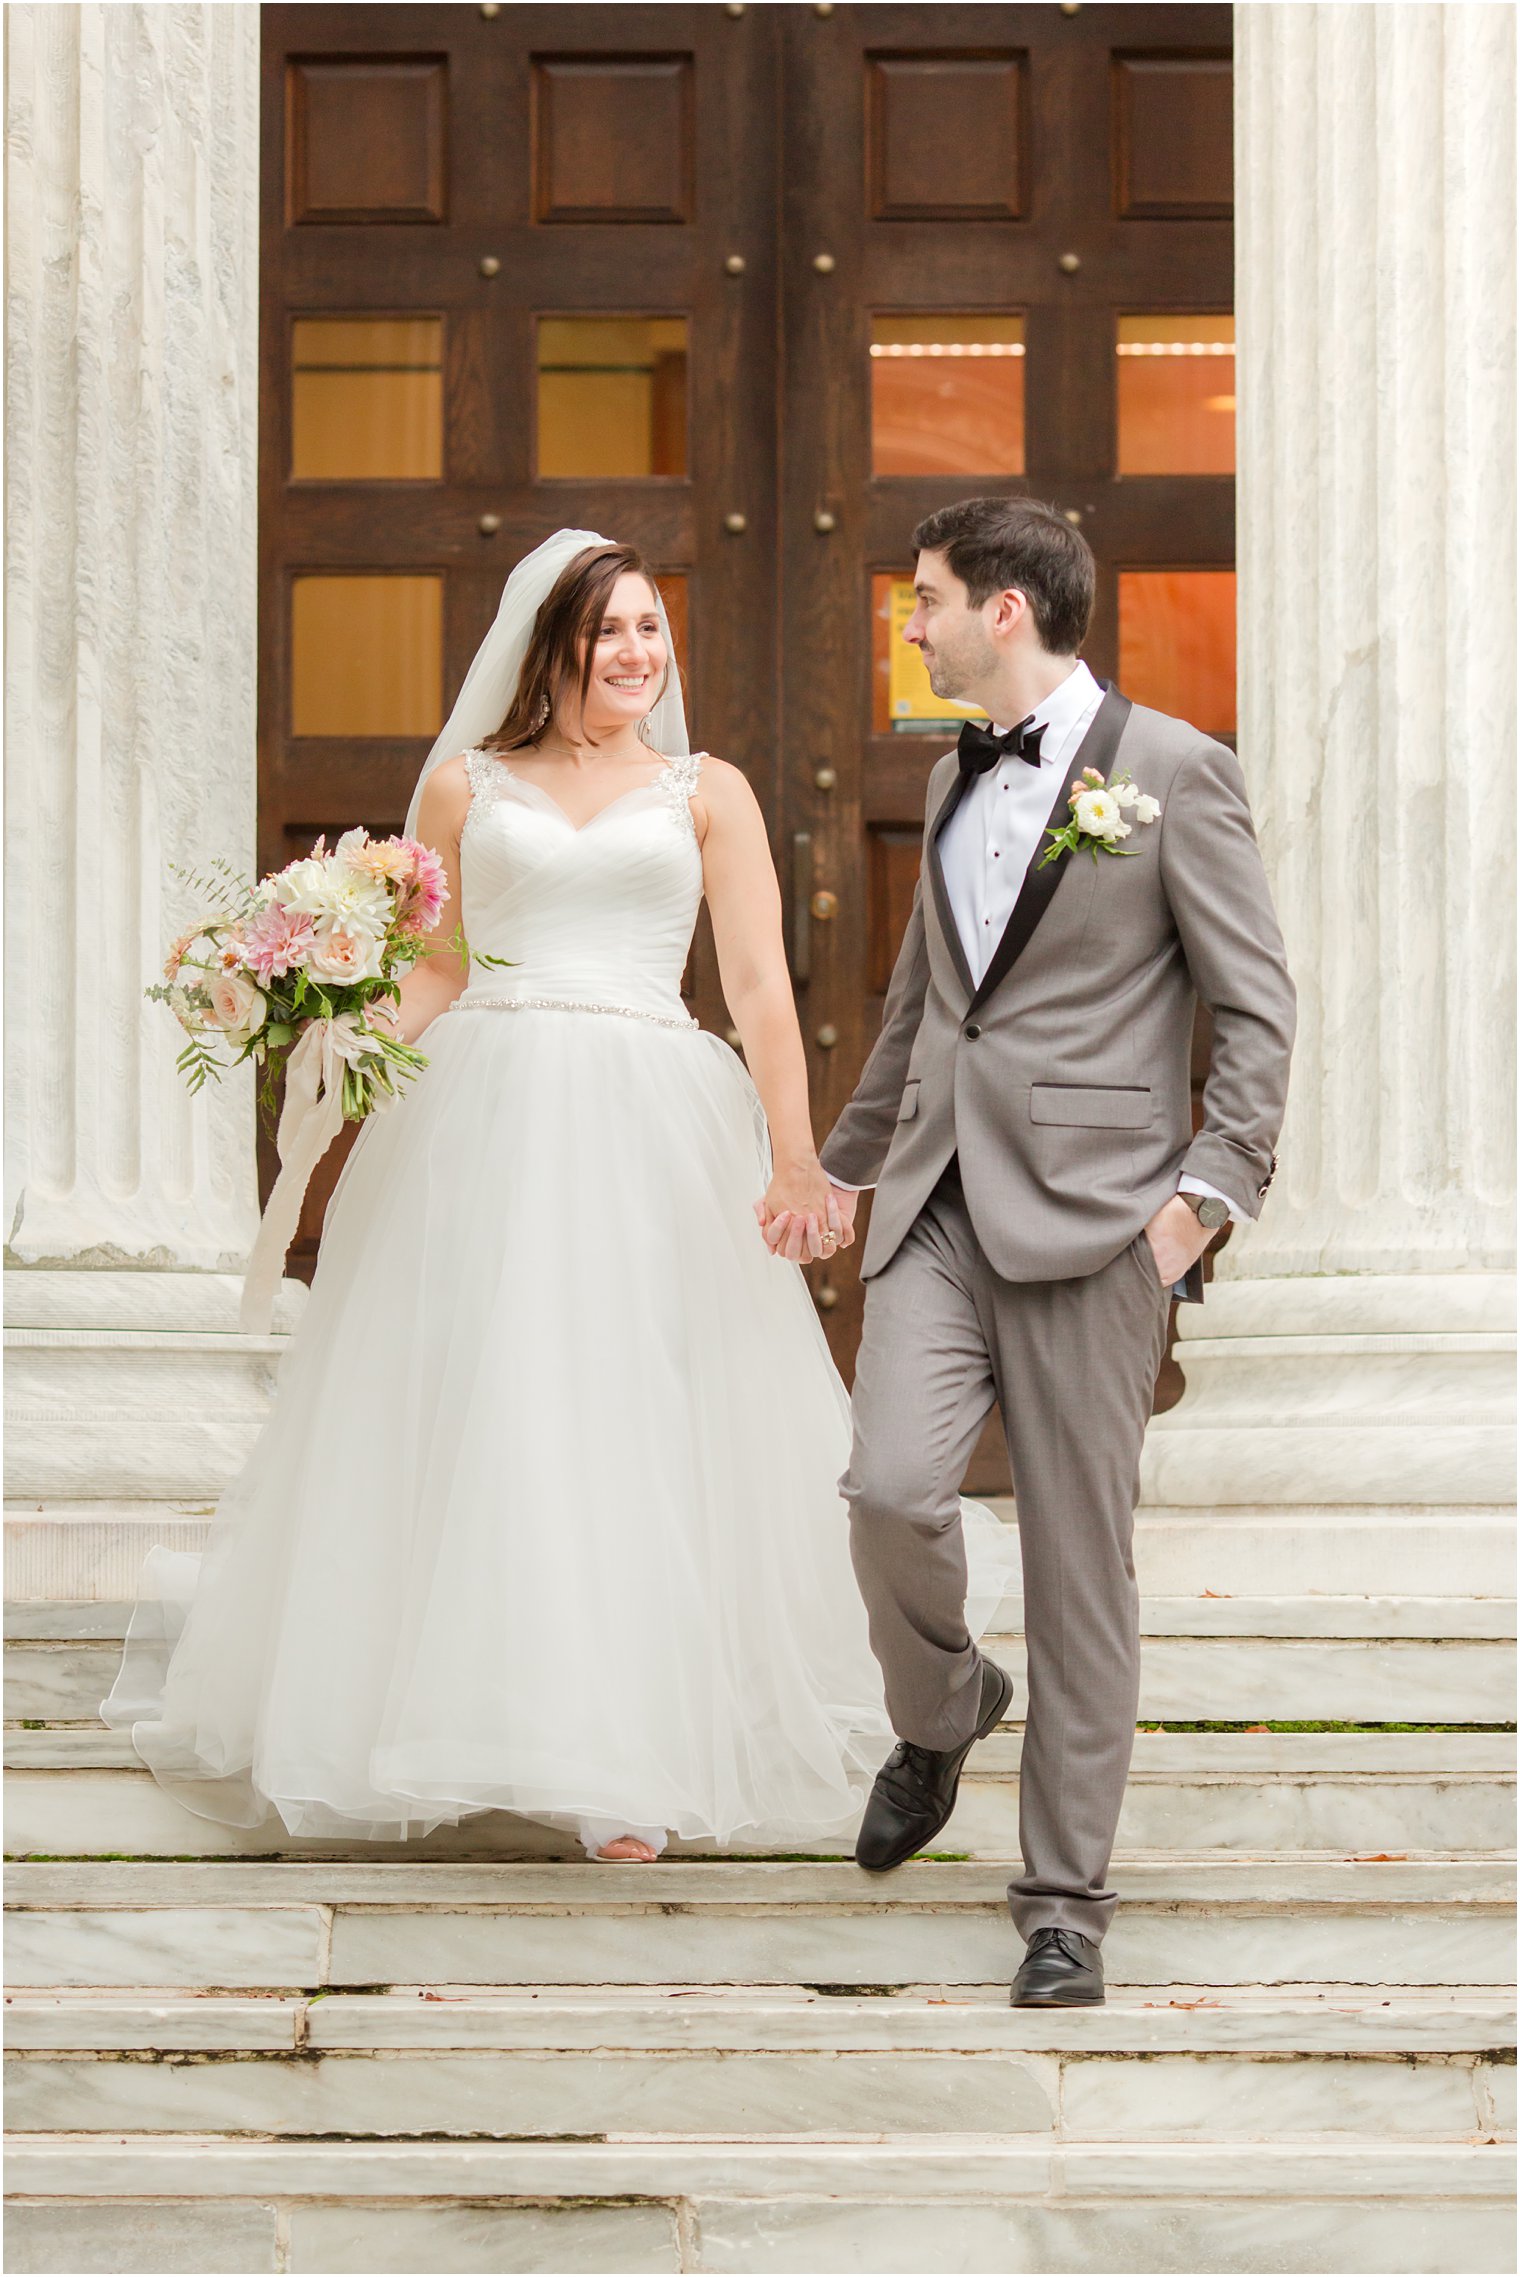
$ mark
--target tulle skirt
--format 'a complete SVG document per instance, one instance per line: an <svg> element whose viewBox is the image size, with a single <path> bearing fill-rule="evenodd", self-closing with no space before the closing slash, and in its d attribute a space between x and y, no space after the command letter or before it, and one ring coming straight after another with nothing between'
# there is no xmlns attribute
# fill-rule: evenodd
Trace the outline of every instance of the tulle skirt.
<svg viewBox="0 0 1520 2277"><path fill-rule="evenodd" d="M331 1206L313 1293L283 1363L278 1400L243 1475L222 1502L203 1558L155 1552L106 1718L126 1726L154 1775L194 1811L236 1825L281 1821L292 1835L399 1840L488 1809L607 1831L669 1829L682 1838L777 1845L847 1828L891 1739L837 1489L850 1450L848 1401L799 1270L767 1254L752 1213L768 1173L759 1101L738 1058L715 1037L608 1015L480 1010L438 1020L424 1040L431 1064L405 1099L361 1134ZM972 1634L989 1623L1011 1571L1006 1532L987 1511L967 1505Z"/></svg>

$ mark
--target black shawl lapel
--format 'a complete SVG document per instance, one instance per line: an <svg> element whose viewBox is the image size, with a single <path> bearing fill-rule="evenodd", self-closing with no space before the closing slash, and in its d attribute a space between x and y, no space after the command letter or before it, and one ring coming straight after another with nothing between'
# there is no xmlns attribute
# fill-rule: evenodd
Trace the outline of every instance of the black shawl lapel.
<svg viewBox="0 0 1520 2277"><path fill-rule="evenodd" d="M1040 866L1044 850L1044 830L1007 925L968 1009L975 1012L1004 980L1033 935L1072 859L1065 850L1045 868ZM1045 830L1064 827L1071 782L1087 767L1094 767L1108 780L1132 705L1112 683L1105 683L1104 698L1071 764L1062 770ZM959 949L958 938L946 913L948 901L942 889L942 919ZM947 819L957 794L952 794L943 818ZM936 858L935 877L939 885L939 866Z"/></svg>
<svg viewBox="0 0 1520 2277"><path fill-rule="evenodd" d="M968 999L973 996L975 987L948 895L939 846L941 834L959 805L966 789L967 777L958 770L939 811L933 820L928 833L928 864L934 901L941 928Z"/></svg>

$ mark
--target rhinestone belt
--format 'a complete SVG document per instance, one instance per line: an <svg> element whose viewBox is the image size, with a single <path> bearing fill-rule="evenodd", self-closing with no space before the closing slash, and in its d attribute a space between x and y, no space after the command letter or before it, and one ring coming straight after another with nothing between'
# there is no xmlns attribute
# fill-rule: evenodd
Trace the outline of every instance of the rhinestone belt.
<svg viewBox="0 0 1520 2277"><path fill-rule="evenodd" d="M688 1016L667 1016L626 1006L543 997L476 996L454 999L449 1011L469 1011L484 1009L508 1011L537 1010L601 1014L633 1019L663 1028L681 1031L695 1030L699 1027L698 1021Z"/></svg>

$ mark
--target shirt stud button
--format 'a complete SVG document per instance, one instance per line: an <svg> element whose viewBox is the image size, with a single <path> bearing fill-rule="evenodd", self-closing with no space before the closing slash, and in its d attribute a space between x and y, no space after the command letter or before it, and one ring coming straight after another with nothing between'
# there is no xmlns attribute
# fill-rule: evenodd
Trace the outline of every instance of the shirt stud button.
<svg viewBox="0 0 1520 2277"><path fill-rule="evenodd" d="M964 1033L967 1038L973 1040L979 1037L981 1033L981 1028L976 1022L970 1022L965 1026Z"/></svg>

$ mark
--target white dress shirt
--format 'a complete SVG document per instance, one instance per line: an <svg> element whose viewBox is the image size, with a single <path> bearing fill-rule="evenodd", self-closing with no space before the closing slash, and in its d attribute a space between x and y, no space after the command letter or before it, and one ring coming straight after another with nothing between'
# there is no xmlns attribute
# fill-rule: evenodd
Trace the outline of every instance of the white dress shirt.
<svg viewBox="0 0 1520 2277"><path fill-rule="evenodd" d="M1006 927L1033 861L1043 849L1043 835L1059 780L1063 779L1102 701L1103 689L1080 660L1067 678L1033 711L1032 725L1045 728L1038 768L1017 756L1006 758L996 767L971 778L955 812L939 837L939 852L950 904L973 981L980 983ZM1004 734L1007 728L993 722L993 733Z"/></svg>
<svg viewBox="0 0 1520 2277"><path fill-rule="evenodd" d="M1045 728L1038 768L1016 755L972 779L937 843L950 906L972 979L979 984L991 962L1032 865L1046 842L1044 834L1055 799L1057 780L1068 774L1102 701L1103 688L1080 659L1066 679L1033 710L1032 726ZM1206 1181L1184 1174L1178 1190L1217 1197L1236 1215L1233 1203ZM993 733L1004 734L1007 727L993 722Z"/></svg>

